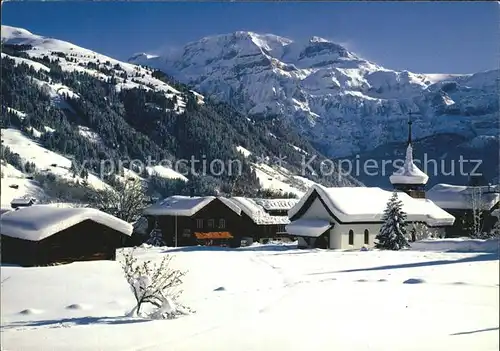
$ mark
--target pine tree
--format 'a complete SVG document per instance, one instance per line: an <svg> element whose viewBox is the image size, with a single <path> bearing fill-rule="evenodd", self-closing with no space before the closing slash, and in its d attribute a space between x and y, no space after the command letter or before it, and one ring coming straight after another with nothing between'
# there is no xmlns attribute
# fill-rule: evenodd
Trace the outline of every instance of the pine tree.
<svg viewBox="0 0 500 351"><path fill-rule="evenodd" d="M146 243L153 246L158 246L163 247L161 246L166 246L163 235L161 230L157 229L154 229L150 234L150 235Z"/></svg>
<svg viewBox="0 0 500 351"><path fill-rule="evenodd" d="M379 233L375 239L375 247L380 249L393 250L399 250L410 246L406 237L407 233L406 228L406 214L402 209L402 201L398 199L397 192L394 192L392 196L388 202L386 210L384 212L383 223Z"/></svg>

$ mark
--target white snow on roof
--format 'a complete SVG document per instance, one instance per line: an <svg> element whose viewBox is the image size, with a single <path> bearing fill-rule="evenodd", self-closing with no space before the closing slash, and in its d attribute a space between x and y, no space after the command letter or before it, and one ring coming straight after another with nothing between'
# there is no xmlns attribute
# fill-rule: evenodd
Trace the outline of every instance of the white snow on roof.
<svg viewBox="0 0 500 351"><path fill-rule="evenodd" d="M262 205L257 202L265 199L253 199L242 197L233 197L229 199L234 202L241 210L244 213L255 223L259 225L286 224L290 223L288 216L272 216L267 213Z"/></svg>
<svg viewBox="0 0 500 351"><path fill-rule="evenodd" d="M409 144L406 151L406 156L405 160L404 165L390 176L390 182L393 184L426 184L428 180L428 176L415 165L413 161L412 148L411 144Z"/></svg>
<svg viewBox="0 0 500 351"><path fill-rule="evenodd" d="M426 197L442 208L447 209L473 209L473 199L475 194L478 199L478 207L484 210L489 210L495 206L500 200L500 186L496 185L492 186L464 186L444 184L437 184L426 192Z"/></svg>
<svg viewBox="0 0 500 351"><path fill-rule="evenodd" d="M311 237L318 237L331 228L333 224L326 220L314 219L299 219L294 221L286 226L286 230L289 234L298 236Z"/></svg>
<svg viewBox="0 0 500 351"><path fill-rule="evenodd" d="M341 222L351 223L371 221L377 222L381 221L389 199L392 195L392 191L387 191L377 187L347 187L329 188L319 185L314 185L307 193L288 213L289 217L293 217L304 204L311 194L316 191L329 209ZM424 222L430 226L442 226L453 225L455 218L428 199L416 199L403 192L398 192L398 198L403 202L403 211L407 213L407 222Z"/></svg>
<svg viewBox="0 0 500 351"><path fill-rule="evenodd" d="M295 206L299 200L300 199L253 199L256 203L264 208L264 210L268 211L275 210L288 210Z"/></svg>
<svg viewBox="0 0 500 351"><path fill-rule="evenodd" d="M25 240L38 241L48 237L61 231L87 220L90 220L130 236L133 229L132 225L120 219L96 209L88 208L62 208L54 206L40 205L35 205L2 214L0 221L0 226L1 234L11 237Z"/></svg>
<svg viewBox="0 0 500 351"><path fill-rule="evenodd" d="M11 205L29 205L35 202L36 200L32 198L15 198L11 201Z"/></svg>
<svg viewBox="0 0 500 351"><path fill-rule="evenodd" d="M197 197L193 197L176 195L167 198L145 209L143 212L146 215L169 216L191 216L203 208L216 198L215 196ZM217 198L239 215L241 214L241 209L228 199L221 197Z"/></svg>

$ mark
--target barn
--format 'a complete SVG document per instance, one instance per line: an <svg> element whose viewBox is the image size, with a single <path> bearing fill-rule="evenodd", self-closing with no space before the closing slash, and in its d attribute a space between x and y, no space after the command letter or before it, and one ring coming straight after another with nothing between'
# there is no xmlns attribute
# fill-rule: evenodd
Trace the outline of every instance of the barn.
<svg viewBox="0 0 500 351"><path fill-rule="evenodd" d="M236 204L242 211L241 219L242 237L249 237L256 241L260 241L287 236L285 226L290 223L288 216L288 211L300 200L296 199L267 199L257 198L231 197L230 200Z"/></svg>
<svg viewBox="0 0 500 351"><path fill-rule="evenodd" d="M349 187L329 188L319 185L314 185L288 213L290 218L291 222L286 228L289 235L299 237L301 246L337 249L358 249L365 246L373 246L375 238L381 228L383 215L385 208L393 192L374 187ZM403 211L407 213L407 222L422 224L426 226L429 233L436 237L444 237L446 227L453 225L455 218L428 199L414 198L402 191L398 195L403 204Z"/></svg>
<svg viewBox="0 0 500 351"><path fill-rule="evenodd" d="M167 246L186 246L216 243L220 245L240 246L242 229L241 214L241 209L228 199L224 197L204 196L206 197L171 196L147 208L142 212L149 221L148 232L156 228L161 230L164 239Z"/></svg>
<svg viewBox="0 0 500 351"><path fill-rule="evenodd" d="M55 263L66 263L76 261L99 260L115 260L116 248L126 246L132 232L132 225L108 214L92 208L82 208L60 207L48 205L33 205L2 214L0 220L1 248L1 259L2 263L18 264L24 266L40 266Z"/></svg>

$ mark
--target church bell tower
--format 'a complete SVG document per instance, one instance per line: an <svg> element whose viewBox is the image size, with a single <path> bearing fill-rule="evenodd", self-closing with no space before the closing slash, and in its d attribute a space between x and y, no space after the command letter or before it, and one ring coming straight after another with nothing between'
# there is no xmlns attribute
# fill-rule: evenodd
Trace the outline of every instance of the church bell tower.
<svg viewBox="0 0 500 351"><path fill-rule="evenodd" d="M408 137L406 153L404 165L390 176L390 181L395 190L402 191L414 198L425 198L425 186L428 180L428 176L415 165L413 159L412 136L412 126L411 113L410 111L408 121Z"/></svg>

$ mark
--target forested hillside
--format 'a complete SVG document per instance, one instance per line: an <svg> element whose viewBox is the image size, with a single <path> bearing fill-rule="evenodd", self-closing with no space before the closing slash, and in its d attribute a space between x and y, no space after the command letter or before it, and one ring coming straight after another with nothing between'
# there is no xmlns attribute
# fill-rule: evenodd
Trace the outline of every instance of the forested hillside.
<svg viewBox="0 0 500 351"><path fill-rule="evenodd" d="M73 159L76 168L84 167L90 174L103 175L102 163L118 165L120 160L139 160L145 164L151 158L153 166L161 161L173 164L180 159L206 160L206 165L217 159L222 161L239 160L242 166L242 174L222 174L215 176L203 171L203 162L198 162L193 168L180 164L176 171L186 176L189 182L146 174L147 170L139 167L128 167L140 175L148 175L150 192L164 197L174 192L199 195L227 193L255 196L262 190L253 165L266 161L272 166L273 160L279 158L285 161L284 167L293 174L299 174L305 154L313 155L318 153L286 123L284 118L264 116L245 116L226 104L214 102L193 92L186 86L174 81L161 72L139 67L132 73L111 62L78 61L78 55L56 52L38 57L27 54L34 49L29 45L2 44L1 118L2 128L15 127L38 141L43 147ZM356 180L339 176L334 172L327 177L307 175L312 179L327 184L355 184ZM153 85L144 84L145 73L175 88L176 94L167 93ZM75 63L81 70L66 70L60 63ZM113 175L106 175L105 181L112 185L117 181ZM252 155L243 155L236 147L252 151ZM313 164L318 168L319 157Z"/></svg>

